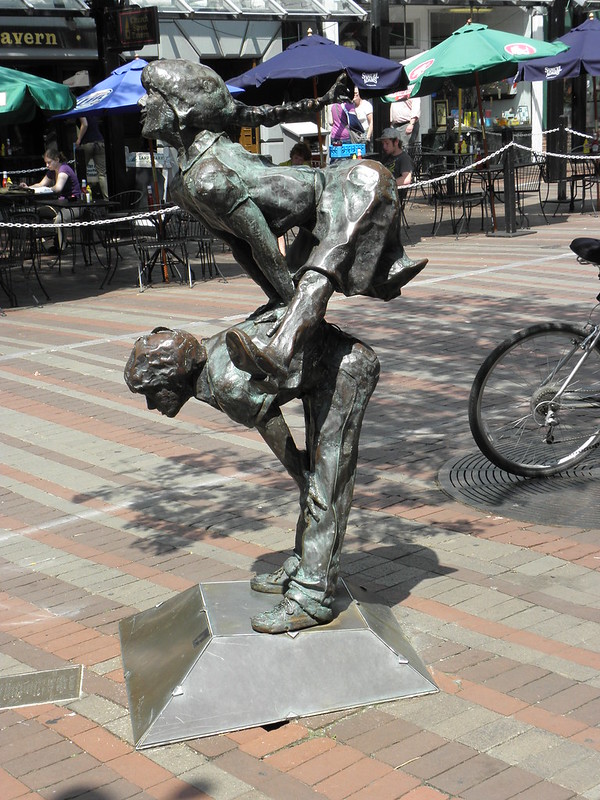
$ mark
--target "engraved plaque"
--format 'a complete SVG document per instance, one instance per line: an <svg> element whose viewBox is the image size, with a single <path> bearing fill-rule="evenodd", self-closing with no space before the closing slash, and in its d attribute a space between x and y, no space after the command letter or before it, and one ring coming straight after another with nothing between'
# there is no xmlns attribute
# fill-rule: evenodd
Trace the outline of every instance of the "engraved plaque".
<svg viewBox="0 0 600 800"><path fill-rule="evenodd" d="M77 665L61 669L43 671L0 677L0 709L74 700L79 698L82 684L82 665Z"/></svg>

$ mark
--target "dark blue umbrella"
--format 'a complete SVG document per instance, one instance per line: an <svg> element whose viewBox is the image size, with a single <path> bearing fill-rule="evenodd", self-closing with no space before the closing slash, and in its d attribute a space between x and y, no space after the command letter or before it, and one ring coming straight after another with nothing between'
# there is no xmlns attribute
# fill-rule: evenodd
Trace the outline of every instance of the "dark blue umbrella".
<svg viewBox="0 0 600 800"><path fill-rule="evenodd" d="M77 99L77 104L71 111L55 116L54 119L62 119L73 117L105 115L115 113L123 113L139 111L138 101L146 93L141 83L141 77L142 71L148 62L141 58L135 58L134 60L118 67L105 79L91 88ZM244 91L236 87L229 87L232 92L239 92Z"/></svg>
<svg viewBox="0 0 600 800"><path fill-rule="evenodd" d="M227 81L232 85L246 90L243 101L252 103L263 102L278 102L284 99L297 99L324 94L341 72L346 72L353 85L357 87L363 96L384 94L407 86L408 82L402 65L394 61L357 50L337 45L324 37L309 34L287 48L281 53L265 61L256 67Z"/></svg>
<svg viewBox="0 0 600 800"><path fill-rule="evenodd" d="M569 46L569 50L563 52L556 56L547 57L520 63L517 80L536 81L540 80L549 81L558 79L573 78L586 73L592 76L600 75L600 21L594 18L590 18L557 40Z"/></svg>

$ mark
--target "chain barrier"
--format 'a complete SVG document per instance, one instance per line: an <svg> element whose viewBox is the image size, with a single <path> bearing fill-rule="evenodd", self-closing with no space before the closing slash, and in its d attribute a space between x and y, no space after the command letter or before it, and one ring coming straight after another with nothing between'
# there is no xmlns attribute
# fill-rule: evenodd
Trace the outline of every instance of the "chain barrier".
<svg viewBox="0 0 600 800"><path fill-rule="evenodd" d="M516 148L523 151L527 151L540 160L551 158L556 158L570 161L575 160L597 161L600 160L600 154L564 154L545 151L537 150L528 146L512 141L502 147L486 157L480 158L474 163L460 168L454 171L431 178L415 182L409 185L410 189L425 187L442 181L446 181L468 171L484 171L481 166L492 159L495 159L507 150L512 147Z"/></svg>
<svg viewBox="0 0 600 800"><path fill-rule="evenodd" d="M593 138L588 135L570 128L565 127L565 132L570 134L576 136L586 139L589 138Z"/></svg>
<svg viewBox="0 0 600 800"><path fill-rule="evenodd" d="M6 172L8 176L19 175L23 175L36 173L43 172L47 171L47 167L44 166L40 167L28 169L10 170L2 170L2 172ZM71 160L66 162L73 167L75 166L75 160Z"/></svg>
<svg viewBox="0 0 600 800"><path fill-rule="evenodd" d="M167 214L179 210L178 205L174 205L157 210L140 213L117 218L89 220L68 222L29 223L21 222L8 222L0 221L0 228L22 228L45 229L87 227L101 227L131 221L139 221ZM57 207L57 213L63 208L69 209L68 205L61 207ZM16 213L29 213L25 211Z"/></svg>
<svg viewBox="0 0 600 800"><path fill-rule="evenodd" d="M586 154L562 154L539 150L511 141L487 156L481 157L475 162L447 173L430 178L413 182L407 188L413 189L427 187L439 182L446 181L467 172L485 172L483 168L487 162L496 159L511 147L530 152L534 156L540 159L555 158L569 160L600 160L600 155ZM38 223L0 222L0 228L22 227L40 229L70 228L81 227L101 227L131 221L140 221L165 214L180 210L176 205L158 210L145 212L120 218L102 219L55 223L54 222ZM587 138L591 138L570 129L564 129L568 132ZM560 130L556 128L542 133L552 133ZM63 207L57 207L57 212ZM51 201L47 204L51 207Z"/></svg>

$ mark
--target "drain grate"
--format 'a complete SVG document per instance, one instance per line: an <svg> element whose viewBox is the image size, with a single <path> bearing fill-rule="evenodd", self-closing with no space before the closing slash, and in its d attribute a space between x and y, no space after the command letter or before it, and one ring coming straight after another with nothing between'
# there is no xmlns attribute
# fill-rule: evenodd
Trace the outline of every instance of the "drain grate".
<svg viewBox="0 0 600 800"><path fill-rule="evenodd" d="M48 703L53 703L74 700L80 697L82 678L82 665L65 668L0 677L0 709L20 707Z"/></svg>
<svg viewBox="0 0 600 800"><path fill-rule="evenodd" d="M472 507L517 520L541 524L590 529L599 529L600 455L597 449L586 462L575 466L559 475L543 478L524 478L510 474L493 465L479 452L453 458L442 467L438 476L442 489L452 498Z"/></svg>

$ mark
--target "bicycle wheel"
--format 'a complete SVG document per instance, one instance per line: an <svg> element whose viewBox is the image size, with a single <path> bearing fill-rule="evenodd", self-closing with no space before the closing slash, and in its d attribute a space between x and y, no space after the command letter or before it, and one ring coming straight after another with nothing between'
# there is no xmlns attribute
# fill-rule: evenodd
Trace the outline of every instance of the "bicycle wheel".
<svg viewBox="0 0 600 800"><path fill-rule="evenodd" d="M502 343L485 359L474 380L469 401L469 421L473 436L482 453L492 462L508 472L527 477L537 477L555 474L581 461L600 440L600 353L597 347L592 350L561 397L555 401L556 394L584 352L578 347L586 335L584 331L568 324L546 323L524 329ZM550 411L553 418L548 425Z"/></svg>

